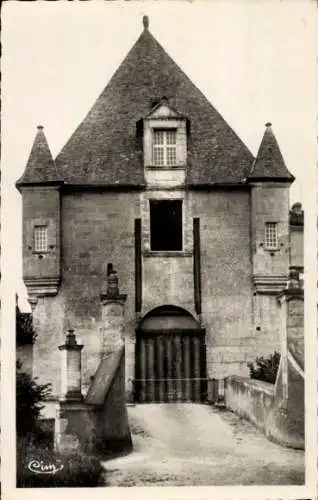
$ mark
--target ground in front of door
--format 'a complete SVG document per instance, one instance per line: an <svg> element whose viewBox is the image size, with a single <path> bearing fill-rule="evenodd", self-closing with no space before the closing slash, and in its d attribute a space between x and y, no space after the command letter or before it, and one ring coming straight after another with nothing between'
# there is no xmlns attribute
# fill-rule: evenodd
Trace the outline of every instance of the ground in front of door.
<svg viewBox="0 0 318 500"><path fill-rule="evenodd" d="M128 408L134 447L134 451L126 456L103 462L106 471L105 486L191 486L252 485L287 485L304 483L304 451L288 449L267 440L265 436L250 423L225 410L217 409L205 404L188 403L172 404L140 404Z"/></svg>

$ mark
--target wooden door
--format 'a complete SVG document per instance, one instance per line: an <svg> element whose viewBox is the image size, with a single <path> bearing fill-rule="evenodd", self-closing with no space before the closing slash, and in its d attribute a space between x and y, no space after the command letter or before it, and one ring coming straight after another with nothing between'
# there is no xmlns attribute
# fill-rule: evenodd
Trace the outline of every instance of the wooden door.
<svg viewBox="0 0 318 500"><path fill-rule="evenodd" d="M203 329L194 331L154 332L137 332L136 345L136 362L135 399L139 402L165 402L188 401L203 401L206 393L206 363L205 338Z"/></svg>

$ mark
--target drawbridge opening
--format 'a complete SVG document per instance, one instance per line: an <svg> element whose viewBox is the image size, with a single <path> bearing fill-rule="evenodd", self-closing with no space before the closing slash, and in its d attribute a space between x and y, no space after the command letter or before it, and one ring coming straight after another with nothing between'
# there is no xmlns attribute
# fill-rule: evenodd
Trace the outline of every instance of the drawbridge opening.
<svg viewBox="0 0 318 500"><path fill-rule="evenodd" d="M135 366L135 401L140 403L149 402L203 402L206 398L207 389L205 331L188 312L180 308L164 306L153 311L145 317L136 333Z"/></svg>

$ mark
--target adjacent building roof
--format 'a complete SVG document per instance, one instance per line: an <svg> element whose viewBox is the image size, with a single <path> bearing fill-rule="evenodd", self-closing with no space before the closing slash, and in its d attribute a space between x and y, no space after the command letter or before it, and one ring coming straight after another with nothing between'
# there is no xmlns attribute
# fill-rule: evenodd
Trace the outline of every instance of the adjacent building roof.
<svg viewBox="0 0 318 500"><path fill-rule="evenodd" d="M289 221L290 225L295 226L303 227L304 225L304 211L302 207L301 203L297 202L296 204L295 202L291 208L289 215Z"/></svg>
<svg viewBox="0 0 318 500"><path fill-rule="evenodd" d="M272 130L271 123L266 123L266 128L259 148L258 153L251 172L248 179L255 181L281 181L292 182L294 179L293 175L288 171L275 136Z"/></svg>
<svg viewBox="0 0 318 500"><path fill-rule="evenodd" d="M122 187L141 187L145 185L142 148L140 138L140 124L153 108L155 104L165 98L171 107L189 120L188 154L186 183L190 186L236 185L245 184L250 173L250 178L255 179L281 177L291 179L292 177L287 170L272 132L268 129L265 133L256 162L249 150L206 98L169 56L149 31L146 17L143 32L85 118L75 131L54 162L51 155L42 130L38 131L25 172L16 185L54 181L61 181L70 185Z"/></svg>

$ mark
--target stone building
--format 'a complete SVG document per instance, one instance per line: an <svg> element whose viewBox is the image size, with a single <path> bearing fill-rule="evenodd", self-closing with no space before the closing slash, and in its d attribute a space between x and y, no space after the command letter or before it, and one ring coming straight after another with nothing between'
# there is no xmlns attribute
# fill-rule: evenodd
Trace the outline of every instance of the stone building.
<svg viewBox="0 0 318 500"><path fill-rule="evenodd" d="M37 337L32 352L32 371L41 383L51 382L53 387L51 407L53 411L62 387L60 349L67 330L73 328L82 345L82 393L88 393L104 353L117 343L115 323L125 346L126 397L137 401L198 400L211 398L212 380L222 380L229 375L244 375L248 373L247 362L280 349L280 318L277 297L286 286L291 264L290 237L289 189L294 179L285 164L270 123L266 126L256 159L222 117L151 35L146 17L141 35L91 109L57 157L53 160L42 126L38 129L24 173L17 183L23 202L23 276L32 308ZM106 277L118 278L121 296L111 310L105 314ZM124 312L120 324L121 307L124 303Z"/></svg>

